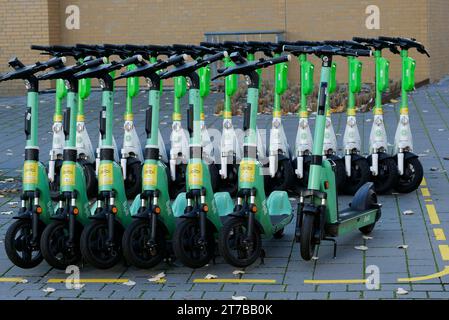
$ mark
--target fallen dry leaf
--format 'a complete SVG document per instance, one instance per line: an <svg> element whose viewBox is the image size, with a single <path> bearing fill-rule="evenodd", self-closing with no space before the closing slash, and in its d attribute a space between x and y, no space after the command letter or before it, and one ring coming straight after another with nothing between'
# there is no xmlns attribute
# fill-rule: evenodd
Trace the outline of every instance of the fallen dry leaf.
<svg viewBox="0 0 449 320"><path fill-rule="evenodd" d="M398 245L397 248L400 249L407 249L408 247L408 245L404 244L400 245Z"/></svg>
<svg viewBox="0 0 449 320"><path fill-rule="evenodd" d="M362 239L368 240L372 240L373 238L373 237L365 235L361 236L364 238Z"/></svg>
<svg viewBox="0 0 449 320"><path fill-rule="evenodd" d="M128 281L123 283L125 285L129 286L133 286L137 283L136 282L129 280Z"/></svg>
<svg viewBox="0 0 449 320"><path fill-rule="evenodd" d="M361 246L355 246L354 248L357 250L364 251L368 250L368 247L363 245L359 245Z"/></svg>
<svg viewBox="0 0 449 320"><path fill-rule="evenodd" d="M247 297L243 296L232 296L232 300L247 300Z"/></svg>
<svg viewBox="0 0 449 320"><path fill-rule="evenodd" d="M414 213L414 211L412 210L405 210L404 212L403 210L403 215L413 215Z"/></svg>
<svg viewBox="0 0 449 320"><path fill-rule="evenodd" d="M47 293L51 293L56 291L56 289L51 287L47 287L47 288L42 289L42 291Z"/></svg>
<svg viewBox="0 0 449 320"><path fill-rule="evenodd" d="M402 288L398 288L396 291L396 294L400 295L404 295L408 294L408 291Z"/></svg>
<svg viewBox="0 0 449 320"><path fill-rule="evenodd" d="M158 282L162 280L164 277L165 279L165 274L166 273L162 272L160 273L155 276L152 276L154 277L148 279L149 282Z"/></svg>
<svg viewBox="0 0 449 320"><path fill-rule="evenodd" d="M241 270L236 270L232 272L233 274L234 275L245 274L245 271Z"/></svg>
<svg viewBox="0 0 449 320"><path fill-rule="evenodd" d="M213 274L208 274L203 278L206 279L214 279L218 278L218 276Z"/></svg>

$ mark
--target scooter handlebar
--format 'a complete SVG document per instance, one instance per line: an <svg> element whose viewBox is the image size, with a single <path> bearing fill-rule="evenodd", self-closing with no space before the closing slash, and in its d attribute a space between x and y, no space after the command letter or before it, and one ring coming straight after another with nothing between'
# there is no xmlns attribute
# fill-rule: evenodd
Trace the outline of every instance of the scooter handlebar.
<svg viewBox="0 0 449 320"><path fill-rule="evenodd" d="M424 54L430 57L430 55L426 49L424 45L417 41L413 38L408 38L394 37L381 36L377 39L391 42L397 45L403 49L405 49L416 48L419 53Z"/></svg>
<svg viewBox="0 0 449 320"><path fill-rule="evenodd" d="M133 64L139 64L144 61L142 55L138 54L131 57L125 59L119 62L122 66L127 66Z"/></svg>

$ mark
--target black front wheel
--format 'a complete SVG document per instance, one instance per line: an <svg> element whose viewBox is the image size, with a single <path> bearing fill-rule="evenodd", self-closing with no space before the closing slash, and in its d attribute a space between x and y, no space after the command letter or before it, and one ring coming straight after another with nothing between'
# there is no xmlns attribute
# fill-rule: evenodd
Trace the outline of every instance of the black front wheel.
<svg viewBox="0 0 449 320"><path fill-rule="evenodd" d="M423 178L423 168L421 163L418 158L410 158L404 160L404 171L403 175L399 175L395 188L398 192L403 193L408 193L413 191L417 189L421 183Z"/></svg>
<svg viewBox="0 0 449 320"><path fill-rule="evenodd" d="M31 220L18 220L11 224L6 233L5 240L5 250L8 257L15 265L23 269L27 269L35 267L41 263L43 259L39 244L35 246L31 246L32 230Z"/></svg>
<svg viewBox="0 0 449 320"><path fill-rule="evenodd" d="M300 232L300 250L301 256L304 260L308 261L312 259L315 249L316 243L315 235L314 237L315 231L314 224L315 226L315 216L308 214L304 214L303 217Z"/></svg>
<svg viewBox="0 0 449 320"><path fill-rule="evenodd" d="M248 236L248 220L246 219L234 217L226 221L219 233L219 250L225 261L234 266L240 268L246 267L254 263L261 255L262 246L261 235L257 228L253 228L252 234Z"/></svg>
<svg viewBox="0 0 449 320"><path fill-rule="evenodd" d="M398 178L398 172L396 163L393 158L386 158L378 161L378 173L375 177L372 174L371 179L374 183L374 187L377 193L382 194L387 193L395 184Z"/></svg>
<svg viewBox="0 0 449 320"><path fill-rule="evenodd" d="M227 167L227 178L222 180L221 175L218 185L218 191L221 192L226 192L230 193L231 197L233 197L237 194L238 188L238 173L239 167L237 164L233 165L234 164L228 164Z"/></svg>
<svg viewBox="0 0 449 320"><path fill-rule="evenodd" d="M49 182L50 196L53 201L58 201L60 194L59 190L60 188L60 175L62 164L63 161L61 159L57 159L56 161L55 159L54 177L53 181Z"/></svg>
<svg viewBox="0 0 449 320"><path fill-rule="evenodd" d="M56 221L49 224L43 231L40 244L43 257L51 266L57 269L65 270L67 266L75 264L80 260L81 256L79 245L79 232L76 233L74 241L71 247L67 246L69 235L68 225L64 222L60 221Z"/></svg>
<svg viewBox="0 0 449 320"><path fill-rule="evenodd" d="M85 227L81 235L80 244L82 256L91 265L99 269L107 269L116 265L121 259L122 254L121 245L121 233L115 227L115 238L113 243L108 243L108 229L107 222L102 220L95 220Z"/></svg>
<svg viewBox="0 0 449 320"><path fill-rule="evenodd" d="M370 171L369 164L366 158L361 158L351 161L351 177L346 177L346 181L343 188L344 193L350 195L354 195L364 184L370 180Z"/></svg>
<svg viewBox="0 0 449 320"><path fill-rule="evenodd" d="M122 242L123 252L126 261L132 265L139 268L145 269L153 267L160 263L167 254L167 246L165 238L165 235L160 228L157 228L154 244L151 240L151 227L150 220L136 219L128 226L124 233Z"/></svg>
<svg viewBox="0 0 449 320"><path fill-rule="evenodd" d="M274 191L278 190L283 191L288 191L292 187L294 180L295 173L292 164L291 160L286 158L278 161L278 167L274 177L267 176L268 181L266 191L267 195Z"/></svg>
<svg viewBox="0 0 449 320"><path fill-rule="evenodd" d="M176 257L186 266L193 268L199 268L205 266L213 257L215 249L215 241L213 233L211 230L207 230L206 235L205 243L201 243L200 228L200 223L199 219L185 218L178 224L173 237L173 249Z"/></svg>

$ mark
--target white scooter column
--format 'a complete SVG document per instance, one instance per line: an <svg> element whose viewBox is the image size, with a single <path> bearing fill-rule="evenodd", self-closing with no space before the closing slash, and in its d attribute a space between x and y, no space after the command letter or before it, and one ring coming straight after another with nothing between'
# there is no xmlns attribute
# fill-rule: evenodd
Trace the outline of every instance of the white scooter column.
<svg viewBox="0 0 449 320"><path fill-rule="evenodd" d="M354 116L348 116L343 141L345 153L345 166L346 174L349 178L351 175L351 157L354 150L360 151L361 147L361 141L359 131L357 126L356 117Z"/></svg>
<svg viewBox="0 0 449 320"><path fill-rule="evenodd" d="M398 160L398 167L399 175L404 175L404 151L413 152L413 142L411 130L409 120L408 114L401 114L398 125L395 135L395 145L394 149L397 154Z"/></svg>

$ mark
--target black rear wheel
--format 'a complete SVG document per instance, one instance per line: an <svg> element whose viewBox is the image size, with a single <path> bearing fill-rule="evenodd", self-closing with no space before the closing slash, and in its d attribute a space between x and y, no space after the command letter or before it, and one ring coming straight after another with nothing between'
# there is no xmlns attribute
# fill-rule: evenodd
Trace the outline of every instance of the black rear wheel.
<svg viewBox="0 0 449 320"><path fill-rule="evenodd" d="M237 194L238 188L238 173L239 167L237 164L233 165L228 163L227 168L227 177L226 179L222 179L220 175L220 180L218 186L218 191L222 192L226 192L230 193L231 197L233 197Z"/></svg>
<svg viewBox="0 0 449 320"><path fill-rule="evenodd" d="M301 256L304 260L308 261L312 259L315 249L316 244L316 240L314 236L315 230L314 226L315 224L315 216L308 214L304 214L301 226L300 233L300 250Z"/></svg>
<svg viewBox="0 0 449 320"><path fill-rule="evenodd" d="M54 177L54 181L49 183L50 192L50 196L53 201L58 201L60 193L59 194L60 182L60 173L63 161L61 159L57 159L56 161L55 159L55 165L54 172L55 170Z"/></svg>
<svg viewBox="0 0 449 320"><path fill-rule="evenodd" d="M362 187L365 183L369 181L370 177L370 170L368 162L366 158L359 158L359 159L351 161L351 176L347 177L343 188L343 192L349 195L354 195L360 187Z"/></svg>
<svg viewBox="0 0 449 320"><path fill-rule="evenodd" d="M122 242L123 252L126 261L132 265L139 268L145 269L153 267L160 263L167 254L167 246L165 238L165 235L160 228L157 228L155 242L151 244L151 227L150 220L136 219L128 226L124 233Z"/></svg>
<svg viewBox="0 0 449 320"><path fill-rule="evenodd" d="M85 178L86 182L86 192L89 199L91 199L95 198L98 194L98 182L95 171L95 164L91 163L88 162L84 160L80 162L83 168Z"/></svg>
<svg viewBox="0 0 449 320"><path fill-rule="evenodd" d="M15 265L21 268L27 269L35 267L41 263L43 259L39 244L35 247L31 246L32 230L31 220L18 220L11 224L6 233L5 238L5 250L8 257Z"/></svg>
<svg viewBox="0 0 449 320"><path fill-rule="evenodd" d="M234 217L226 221L219 233L219 250L225 261L234 266L240 268L247 267L256 261L261 256L262 244L260 232L255 227L248 239L248 220L246 219Z"/></svg>
<svg viewBox="0 0 449 320"><path fill-rule="evenodd" d="M169 180L170 184L169 193L171 199L175 199L179 193L187 191L185 187L186 183L186 175L187 165L185 164L180 164L175 166L175 179L173 182L169 173Z"/></svg>
<svg viewBox="0 0 449 320"><path fill-rule="evenodd" d="M95 220L88 224L84 229L81 235L80 243L82 256L91 265L99 269L107 269L112 267L120 261L122 253L121 246L122 241L121 236L121 232L115 228L115 237L113 245L108 243L108 229L107 222L102 220Z"/></svg>
<svg viewBox="0 0 449 320"><path fill-rule="evenodd" d="M55 221L46 226L42 235L40 245L44 259L53 267L61 270L65 270L67 266L77 263L81 257L79 246L79 232L76 233L72 249L67 247L67 243L69 235L68 227L67 223L60 221Z"/></svg>
<svg viewBox="0 0 449 320"><path fill-rule="evenodd" d="M404 174L398 176L397 182L395 188L398 192L403 193L408 193L413 191L417 189L421 183L423 178L423 168L421 163L418 158L410 158L404 160Z"/></svg>
<svg viewBox="0 0 449 320"><path fill-rule="evenodd" d="M176 257L186 266L193 268L199 268L205 265L213 258L215 247L215 241L213 233L211 230L207 230L206 237L206 245L199 243L200 237L200 228L199 219L184 218L180 221L175 231L173 238L173 249Z"/></svg>

